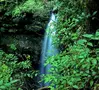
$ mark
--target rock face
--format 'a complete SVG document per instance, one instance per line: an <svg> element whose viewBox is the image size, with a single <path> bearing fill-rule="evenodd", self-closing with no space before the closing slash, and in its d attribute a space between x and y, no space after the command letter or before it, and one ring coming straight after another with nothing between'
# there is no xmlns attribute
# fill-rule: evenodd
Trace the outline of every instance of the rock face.
<svg viewBox="0 0 99 90"><path fill-rule="evenodd" d="M14 44L15 45L17 49L16 48L15 54L21 54L19 55L28 54L31 56L31 60L36 63L40 61L39 60L41 49L42 38L40 36L36 36L31 34L24 35L26 34L19 34L21 35L17 34L3 34L1 38L0 37L1 41L0 39L1 44L0 42L2 48L3 48L4 51L10 53L14 53L13 50L9 49L11 44Z"/></svg>
<svg viewBox="0 0 99 90"><path fill-rule="evenodd" d="M2 13L2 16L1 17L4 15L5 17L6 18L0 18L1 21L0 26L1 27L0 30L0 48L4 50L5 52L10 53L20 54L21 58L23 54L29 54L31 58L31 60L33 63L33 65L34 69L38 69L39 60L41 51L41 47L44 34L45 31L44 31L48 22L50 13L48 13L44 16L42 18L42 16L31 13L25 12L20 14L22 15L14 17L10 16L12 15L7 16L3 14L5 13L1 12L0 13ZM14 44L17 49L16 50L16 51L11 50L10 47L11 44Z"/></svg>

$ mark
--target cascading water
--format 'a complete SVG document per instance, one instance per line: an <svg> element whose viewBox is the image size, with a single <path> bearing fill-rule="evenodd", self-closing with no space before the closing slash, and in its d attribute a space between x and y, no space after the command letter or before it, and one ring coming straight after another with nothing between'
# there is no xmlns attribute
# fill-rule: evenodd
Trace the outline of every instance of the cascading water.
<svg viewBox="0 0 99 90"><path fill-rule="evenodd" d="M46 60L46 58L50 57L48 56L52 56L56 54L57 54L58 50L56 48L53 44L53 35L55 35L55 31L54 24L53 24L56 20L55 21L55 16L53 12L50 19L50 20L46 29L47 30L45 34L43 43L42 47L41 60L40 71L40 75L45 74L49 74L48 70L49 70L51 66L50 65L44 66L44 64ZM42 82L41 85L41 87L48 86L49 86L49 83L46 83Z"/></svg>

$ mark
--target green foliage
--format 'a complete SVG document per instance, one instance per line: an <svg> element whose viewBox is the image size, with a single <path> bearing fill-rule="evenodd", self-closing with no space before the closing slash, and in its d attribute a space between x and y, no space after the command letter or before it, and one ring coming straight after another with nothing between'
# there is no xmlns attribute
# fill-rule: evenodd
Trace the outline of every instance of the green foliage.
<svg viewBox="0 0 99 90"><path fill-rule="evenodd" d="M44 8L42 4L42 3L37 1L37 2L32 0L28 0L25 2L21 3L21 5L15 7L14 11L13 9L13 14L16 15L21 13L22 11L27 12L32 12L36 10L39 10Z"/></svg>
<svg viewBox="0 0 99 90"><path fill-rule="evenodd" d="M99 40L99 31L97 30L98 31L94 34L87 34L86 32L88 28L87 23L88 18L92 15L88 14L87 15L86 9L87 11L87 6L88 0L84 2L82 1L84 0L66 0L60 1L62 0L56 0L56 6L58 10L57 19L57 23L55 24L57 29L56 33L56 37L54 41L54 43L58 44L61 50L61 52L55 56L53 56L47 59L46 65L49 64L51 64L50 74L44 76L44 81L47 82L51 82L50 86L52 89L53 90L71 90L75 89L78 90L82 89L86 90L88 89L92 89L98 85L99 71L98 73L99 67L99 62L98 64L99 58L99 49L97 48L93 48L94 44L92 41L95 40ZM97 12L98 11L95 11L92 16L94 16ZM97 44L98 46L99 44L99 43Z"/></svg>
<svg viewBox="0 0 99 90"><path fill-rule="evenodd" d="M99 58L97 55L96 59L94 56L90 56L91 51L88 47L87 49L87 45L86 40L81 40L83 41L78 41L77 43L72 46L68 48L68 52L65 51L55 56L51 57L48 59L46 64L51 64L52 66L50 70L50 75L45 76L45 82L51 81L51 86L56 86L56 89L59 90L70 90L72 88L79 89L83 88L87 88L87 84L89 85L88 87L92 87L94 84L95 83L94 80L99 78L99 73L96 71L99 69L98 62L98 58ZM86 43L86 45L84 44L85 43Z"/></svg>
<svg viewBox="0 0 99 90"><path fill-rule="evenodd" d="M0 89L5 90L17 90L17 88L21 88L24 84L25 80L25 77L33 78L33 77L36 72L32 69L31 64L31 63L28 57L30 56L27 56L27 60L19 62L21 61L18 61L18 58L13 54L6 54L5 52L1 51L0 52L0 67L1 65L0 70Z"/></svg>
<svg viewBox="0 0 99 90"><path fill-rule="evenodd" d="M13 84L19 81L17 80L12 80L11 76L11 72L9 67L5 64L4 65L1 61L0 63L0 67L1 65L0 70L0 89L3 90L11 90L13 88Z"/></svg>
<svg viewBox="0 0 99 90"><path fill-rule="evenodd" d="M0 67L1 65L0 70L0 89L5 90L11 90L11 86L13 89L13 85L11 84L15 83L12 81L14 81L18 82L16 80L12 80L11 76L12 72L12 70L8 67L9 66L4 63L6 62L2 60L4 60L4 52L2 51L0 51Z"/></svg>
<svg viewBox="0 0 99 90"><path fill-rule="evenodd" d="M28 0L24 2L19 5L18 5L14 8L12 12L13 16L19 15L19 14L23 12L27 12L31 13L29 12L37 14L38 15L43 15L47 13L45 12L49 12L48 11L47 7L49 6L47 6L45 10L45 8L44 1L38 0L37 1L33 0ZM46 4L47 4L47 3L46 2ZM51 6L51 5L50 4L50 6Z"/></svg>
<svg viewBox="0 0 99 90"><path fill-rule="evenodd" d="M92 40L99 40L99 30L98 32L97 30L95 34L85 34L83 35L84 37L89 39Z"/></svg>
<svg viewBox="0 0 99 90"><path fill-rule="evenodd" d="M6 15L8 16L12 14L13 18L15 16L20 16L20 14L24 12L35 13L37 15L41 15L43 18L43 15L49 14L48 13L52 7L53 5L52 1L47 1L43 0L45 1L41 0L1 0L0 3L1 3L0 10L1 11L5 10L6 11L5 14Z"/></svg>
<svg viewBox="0 0 99 90"><path fill-rule="evenodd" d="M16 48L14 44L11 44L10 47L12 50L16 50Z"/></svg>

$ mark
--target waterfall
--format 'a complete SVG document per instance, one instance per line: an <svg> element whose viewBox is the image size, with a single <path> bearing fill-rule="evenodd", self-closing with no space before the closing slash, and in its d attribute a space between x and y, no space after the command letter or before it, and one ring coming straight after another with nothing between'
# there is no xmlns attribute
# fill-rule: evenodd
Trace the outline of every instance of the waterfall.
<svg viewBox="0 0 99 90"><path fill-rule="evenodd" d="M48 56L52 56L56 54L57 54L58 50L57 49L53 44L53 36L55 36L55 28L53 23L56 21L54 13L52 13L51 16L50 20L47 26L46 31L43 42L42 49L41 57L40 62L41 60L40 71L40 75L45 74L49 74L48 70L49 70L51 66L50 65L44 66L44 64L46 60L46 58L50 57ZM41 85L41 87L48 86L49 86L49 83L46 83L42 82Z"/></svg>

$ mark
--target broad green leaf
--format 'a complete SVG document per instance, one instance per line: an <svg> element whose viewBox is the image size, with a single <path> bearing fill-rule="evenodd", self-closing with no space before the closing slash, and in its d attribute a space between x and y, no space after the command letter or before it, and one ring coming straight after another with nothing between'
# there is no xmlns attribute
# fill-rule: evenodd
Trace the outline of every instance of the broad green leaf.
<svg viewBox="0 0 99 90"><path fill-rule="evenodd" d="M5 90L6 88L6 87L2 85L1 87L0 85L0 89L2 90Z"/></svg>
<svg viewBox="0 0 99 90"><path fill-rule="evenodd" d="M78 89L80 88L76 85L74 85L72 86L76 89Z"/></svg>
<svg viewBox="0 0 99 90"><path fill-rule="evenodd" d="M3 83L3 80L0 80L0 85L4 84Z"/></svg>
<svg viewBox="0 0 99 90"><path fill-rule="evenodd" d="M97 31L95 35L95 36L99 36L99 31Z"/></svg>
<svg viewBox="0 0 99 90"><path fill-rule="evenodd" d="M84 34L83 36L87 38L91 38L90 39L94 36L91 34Z"/></svg>
<svg viewBox="0 0 99 90"><path fill-rule="evenodd" d="M10 47L12 50L16 50L16 46L13 44L11 44Z"/></svg>
<svg viewBox="0 0 99 90"><path fill-rule="evenodd" d="M97 13L97 11L93 12L92 16L96 15Z"/></svg>
<svg viewBox="0 0 99 90"><path fill-rule="evenodd" d="M93 59L92 62L93 65L96 65L97 64L97 60L95 59Z"/></svg>
<svg viewBox="0 0 99 90"><path fill-rule="evenodd" d="M87 40L85 39L81 39L77 41L77 44L84 45L85 42L86 44Z"/></svg>
<svg viewBox="0 0 99 90"><path fill-rule="evenodd" d="M88 46L92 46L94 45L90 42L88 42L87 44Z"/></svg>
<svg viewBox="0 0 99 90"><path fill-rule="evenodd" d="M7 82L4 86L8 87L12 86L11 85L10 81L8 84Z"/></svg>
<svg viewBox="0 0 99 90"><path fill-rule="evenodd" d="M90 86L92 86L94 83L92 79L90 82Z"/></svg>

